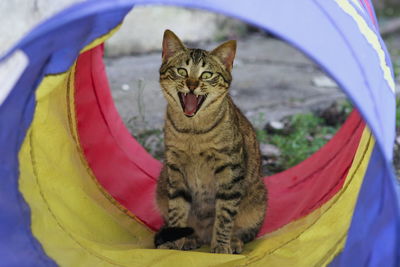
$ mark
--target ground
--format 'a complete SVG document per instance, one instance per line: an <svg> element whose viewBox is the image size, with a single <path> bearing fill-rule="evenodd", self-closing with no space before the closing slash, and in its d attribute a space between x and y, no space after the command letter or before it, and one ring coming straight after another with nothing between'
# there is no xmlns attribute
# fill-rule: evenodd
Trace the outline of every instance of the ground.
<svg viewBox="0 0 400 267"><path fill-rule="evenodd" d="M233 74L234 79L231 88L231 94L236 103L259 131L263 131L265 125L271 122L279 122L294 114L317 113L325 110L334 103L343 101L347 98L338 88L320 69L301 53L287 44L269 36L258 33L254 33L238 41L238 50L235 62ZM162 129L165 107L166 103L158 83L158 70L161 60L160 52L149 54L128 56L117 58L106 58L106 66L115 103L124 121L134 136L157 158L162 159ZM400 42L400 38L392 38L389 42L391 52L396 53L396 47ZM336 128L323 137L324 142L319 142L319 146L329 140ZM210 44L198 44L201 48L210 49L218 44L212 43ZM271 153L271 147L264 147L264 153ZM317 120L312 116L306 119ZM279 157L282 151L278 151ZM276 170L280 171L282 166ZM400 57L400 52L396 55ZM272 146L272 150L277 148Z"/></svg>
<svg viewBox="0 0 400 267"><path fill-rule="evenodd" d="M288 115L299 113L326 106L336 100L345 98L341 91L321 72L317 66L292 47L278 40L258 35L254 35L238 42L238 52L235 61L231 91L234 100L256 126L261 126L265 121L278 120ZM161 60L159 52L152 54L125 57L112 59L106 59L106 63L113 95L118 109L124 121L128 122L131 118L144 119L147 127L154 128L162 128L165 103L158 82L158 70ZM205 48L213 47L217 44L207 44ZM140 129L133 127L133 133Z"/></svg>

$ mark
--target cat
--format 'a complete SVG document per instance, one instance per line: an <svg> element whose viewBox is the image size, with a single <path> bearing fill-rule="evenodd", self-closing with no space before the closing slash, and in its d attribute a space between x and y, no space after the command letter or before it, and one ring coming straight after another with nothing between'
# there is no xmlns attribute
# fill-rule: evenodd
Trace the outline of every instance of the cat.
<svg viewBox="0 0 400 267"><path fill-rule="evenodd" d="M200 49L188 49L172 31L166 30L163 37L162 48L162 64L160 68L160 84L167 103L165 123L164 127L165 161L157 184L156 197L157 205L165 221L165 225L155 236L155 244L156 248L189 250L196 249L203 245L210 245L212 253L242 253L244 243L251 241L255 238L263 222L266 212L267 192L261 177L261 156L255 132L250 123L235 105L228 92L232 79L231 72L236 51L236 40L227 41L210 52Z"/></svg>

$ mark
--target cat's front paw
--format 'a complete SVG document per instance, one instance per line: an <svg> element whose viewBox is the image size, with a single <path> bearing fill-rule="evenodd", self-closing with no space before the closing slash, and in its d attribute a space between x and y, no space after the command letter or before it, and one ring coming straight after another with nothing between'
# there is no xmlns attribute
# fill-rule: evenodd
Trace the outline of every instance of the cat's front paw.
<svg viewBox="0 0 400 267"><path fill-rule="evenodd" d="M243 250L243 245L244 245L242 241L239 238L233 237L231 241L231 245L232 253L235 254L240 254Z"/></svg>
<svg viewBox="0 0 400 267"><path fill-rule="evenodd" d="M211 252L214 253L227 254L231 254L233 253L231 248L230 245L226 244L216 244L216 245L211 247Z"/></svg>
<svg viewBox="0 0 400 267"><path fill-rule="evenodd" d="M174 241L170 242L166 242L162 244L157 246L156 248L159 249L178 249L178 244Z"/></svg>
<svg viewBox="0 0 400 267"><path fill-rule="evenodd" d="M202 245L198 242L198 240L196 236L192 236L190 237L182 238L175 241L170 242L166 242L156 247L159 249L166 249L185 250L193 250L198 248Z"/></svg>
<svg viewBox="0 0 400 267"><path fill-rule="evenodd" d="M193 250L198 248L202 245L201 244L199 241L197 236L195 235L191 235L193 236L187 237L185 239L183 245L182 250Z"/></svg>
<svg viewBox="0 0 400 267"><path fill-rule="evenodd" d="M179 239L174 241L170 241L160 244L161 245L155 246L159 249L169 249L182 250L185 243L186 238L181 238Z"/></svg>

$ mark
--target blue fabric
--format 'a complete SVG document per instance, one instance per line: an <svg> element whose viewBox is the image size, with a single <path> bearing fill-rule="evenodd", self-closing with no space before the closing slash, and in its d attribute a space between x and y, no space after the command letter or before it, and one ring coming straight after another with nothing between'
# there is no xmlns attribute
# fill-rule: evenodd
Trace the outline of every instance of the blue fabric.
<svg viewBox="0 0 400 267"><path fill-rule="evenodd" d="M375 147L373 151L367 171L360 191L352 221L348 234L346 244L343 251L330 265L330 267L341 266L369 266L374 267L387 266L391 266L395 267L400 266L400 225L398 204L396 206L396 193L391 182L388 178L392 174L391 166L387 165L379 150Z"/></svg>
<svg viewBox="0 0 400 267"><path fill-rule="evenodd" d="M54 266L53 261L46 256L43 252L40 244L33 238L30 228L30 216L29 209L18 190L18 155L19 147L32 118L34 107L34 98L32 93L20 93L18 98L14 101L10 101L1 107L2 111L7 112L11 116L0 116L0 130L1 128L0 144L1 150L7 152L0 157L0 177L1 179L0 192L0 266ZM17 110L17 114L13 113Z"/></svg>
<svg viewBox="0 0 400 267"><path fill-rule="evenodd" d="M296 47L312 59L337 82L362 114L375 135L377 142L358 201L345 250L331 263L340 266L400 266L398 256L394 252L399 250L399 204L394 179L394 173L390 163L392 158L395 126L395 98L383 76L376 53L359 30L353 19L342 11L335 1L317 0L285 0L275 1L255 0L251 1L210 0L94 0L81 3L63 11L36 28L15 46L5 57L9 55L17 49L23 50L29 58L30 64L6 100L0 107L0 176L1 180L0 193L0 265L9 266L32 266L55 265L53 261L46 256L40 244L31 234L29 209L18 190L18 153L32 119L35 106L34 91L44 75L64 72L72 65L81 49L93 40L105 34L118 25L134 4L164 4L206 9L237 18L260 27L272 33ZM390 60L382 40L380 39L386 54L386 60L390 67ZM363 14L371 28L374 29L371 20Z"/></svg>
<svg viewBox="0 0 400 267"><path fill-rule="evenodd" d="M372 10L372 15L376 24L377 29L379 30L379 24L378 19L376 15L376 13L373 7L372 1L370 0L359 0L362 4L368 14L368 8L366 4L367 3L368 3Z"/></svg>
<svg viewBox="0 0 400 267"><path fill-rule="evenodd" d="M350 5L351 3L353 7L355 7L359 14L365 18L367 25L377 33L379 33L379 25L376 23L375 25L375 21L377 22L376 16L374 10L373 12L373 16L376 20L371 20L369 16L369 12L364 1L370 1L368 0L358 0L361 4L362 10L360 10L354 2L350 2ZM385 60L386 60L386 64L392 68L392 64L391 59L387 50L387 48L380 34L378 34L378 38L386 55Z"/></svg>
<svg viewBox="0 0 400 267"><path fill-rule="evenodd" d="M131 7L125 7L114 9L100 9L101 5L96 5L100 12L95 12L97 8L92 5L82 4L68 9L41 25L30 33L5 56L6 57L17 49L24 51L29 59L29 65L5 101L0 107L0 176L1 180L0 193L0 266L55 266L54 261L45 254L41 245L32 235L30 227L30 211L18 189L18 153L33 117L35 106L35 90L44 75L64 72L70 68L82 48L97 38L107 33L119 24Z"/></svg>

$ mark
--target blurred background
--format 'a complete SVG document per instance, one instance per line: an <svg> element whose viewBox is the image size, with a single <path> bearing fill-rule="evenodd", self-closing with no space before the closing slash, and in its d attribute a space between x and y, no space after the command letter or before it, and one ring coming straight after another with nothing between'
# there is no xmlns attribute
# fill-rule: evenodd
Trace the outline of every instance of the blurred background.
<svg viewBox="0 0 400 267"><path fill-rule="evenodd" d="M264 173L268 175L284 170L302 161L329 141L345 120L352 107L335 83L321 71L319 67L294 48L271 35L241 21L213 13L197 10L160 6L147 6L134 8L126 18L119 31L105 43L105 61L110 84L117 109L133 136L156 158L163 160L163 135L162 130L166 103L162 95L158 82L158 71L161 61L161 43L164 30L171 29L190 47L212 49L220 43L229 39L238 39L238 49L233 72L233 81L230 92L235 102L252 122L256 130L261 146L263 157ZM2 19L0 30L0 55L3 54L36 25L42 21L78 1L72 0L14 0L12 1L0 1L0 15ZM400 0L375 0L375 7L378 17L381 32L392 58L398 89L400 81ZM396 171L400 177L400 100L397 99L397 134L394 158Z"/></svg>

